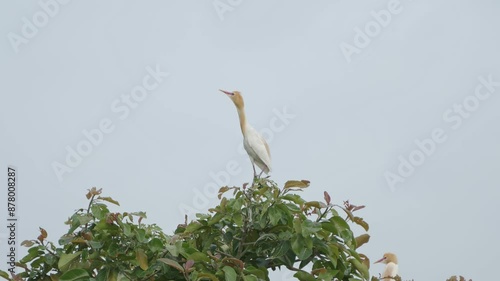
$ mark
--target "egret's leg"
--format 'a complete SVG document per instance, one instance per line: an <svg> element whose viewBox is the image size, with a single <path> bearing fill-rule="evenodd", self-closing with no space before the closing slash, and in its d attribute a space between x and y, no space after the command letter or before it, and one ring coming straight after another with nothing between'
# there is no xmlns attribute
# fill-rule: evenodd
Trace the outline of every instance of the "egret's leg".
<svg viewBox="0 0 500 281"><path fill-rule="evenodd" d="M254 176L254 180L257 176L255 166L253 162L252 163L253 170Z"/></svg>
<svg viewBox="0 0 500 281"><path fill-rule="evenodd" d="M261 176L264 171L262 170L259 175L258 177L261 178Z"/></svg>

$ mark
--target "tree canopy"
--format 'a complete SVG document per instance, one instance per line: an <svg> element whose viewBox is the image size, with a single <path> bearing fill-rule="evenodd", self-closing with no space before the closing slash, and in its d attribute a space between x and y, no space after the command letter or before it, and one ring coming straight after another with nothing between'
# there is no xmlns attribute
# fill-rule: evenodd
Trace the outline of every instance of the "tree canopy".
<svg viewBox="0 0 500 281"><path fill-rule="evenodd" d="M368 231L369 225L360 217L354 214L365 206L356 206L347 201L335 205L326 190L322 199L317 201L306 201L298 193L309 186L309 180L287 181L282 188L269 179L256 179L253 184L239 187L222 187L219 191L220 203L205 214L197 214L196 219L179 224L173 234L165 234L157 224L145 224L146 212L110 212L108 204L120 204L110 197L102 196L102 190L94 187L86 194L89 206L77 210L67 221L68 231L55 243L48 240L46 231L42 228L37 239L25 241L21 245L28 247L28 254L15 264L23 270L15 276L0 271L0 276L10 280L45 280L50 281L103 280L207 280L246 281L269 280L269 270L287 269L294 272L294 277L299 280L369 280L369 259L356 250L371 237L366 233L355 236L350 226L356 224Z"/></svg>

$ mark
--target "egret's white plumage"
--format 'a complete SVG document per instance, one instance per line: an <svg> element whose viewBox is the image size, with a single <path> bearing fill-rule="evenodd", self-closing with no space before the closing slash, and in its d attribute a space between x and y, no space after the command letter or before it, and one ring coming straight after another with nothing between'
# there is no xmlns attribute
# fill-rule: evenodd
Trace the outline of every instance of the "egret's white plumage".
<svg viewBox="0 0 500 281"><path fill-rule="evenodd" d="M243 141L244 147L250 158L254 172L254 177L258 175L256 175L255 164L263 171L259 174L265 173L268 174L271 170L271 161L270 150L268 145L264 138L247 122L244 107L244 101L239 91L228 92L223 90L220 90L228 96L232 100L236 107L239 117L241 130L243 135L244 140Z"/></svg>
<svg viewBox="0 0 500 281"><path fill-rule="evenodd" d="M380 279L386 281L392 281L396 279L390 277L395 277L398 273L398 261L396 255L392 253L385 253L381 259L375 262L376 263L382 262L382 263L386 264L386 266Z"/></svg>

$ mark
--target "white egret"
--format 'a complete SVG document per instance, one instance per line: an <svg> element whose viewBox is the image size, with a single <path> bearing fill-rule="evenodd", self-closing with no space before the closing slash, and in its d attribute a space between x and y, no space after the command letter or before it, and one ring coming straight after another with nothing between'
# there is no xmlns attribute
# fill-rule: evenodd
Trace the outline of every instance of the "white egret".
<svg viewBox="0 0 500 281"><path fill-rule="evenodd" d="M379 262L386 264L386 266L381 276L380 280L388 281L392 281L396 279L390 277L395 277L398 273L398 261L396 255L392 253L385 253L381 259L373 263L381 263Z"/></svg>
<svg viewBox="0 0 500 281"><path fill-rule="evenodd" d="M254 179L257 175L255 165L257 165L261 170L259 177L264 173L268 174L271 170L271 158L269 146L264 138L247 122L244 107L244 101L240 92L236 91L231 92L219 90L224 93L232 100L236 107L239 116L240 126L243 136L243 141L244 147L250 158L254 173Z"/></svg>

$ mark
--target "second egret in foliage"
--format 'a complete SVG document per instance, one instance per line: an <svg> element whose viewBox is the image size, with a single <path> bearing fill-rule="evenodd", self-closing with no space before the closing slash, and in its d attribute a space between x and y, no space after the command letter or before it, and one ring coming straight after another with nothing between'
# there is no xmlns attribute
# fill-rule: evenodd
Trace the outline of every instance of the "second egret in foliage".
<svg viewBox="0 0 500 281"><path fill-rule="evenodd" d="M373 263L378 263L380 262L386 264L386 266L380 279L386 281L388 281L386 280L392 281L396 279L390 277L395 277L398 273L398 261L396 255L392 253L385 253L381 259Z"/></svg>
<svg viewBox="0 0 500 281"><path fill-rule="evenodd" d="M240 126L244 140L244 147L250 158L254 173L254 178L257 177L255 166L256 164L261 170L259 177L264 173L268 174L271 170L271 159L269 146L264 138L247 122L244 107L244 103L242 95L237 91L230 92L222 90L219 90L224 93L232 100L236 107L239 116Z"/></svg>

